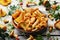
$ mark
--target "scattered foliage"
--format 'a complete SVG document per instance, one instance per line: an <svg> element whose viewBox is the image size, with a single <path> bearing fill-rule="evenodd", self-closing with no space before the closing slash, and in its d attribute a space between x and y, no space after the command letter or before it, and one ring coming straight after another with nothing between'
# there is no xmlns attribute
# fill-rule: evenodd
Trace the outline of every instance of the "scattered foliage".
<svg viewBox="0 0 60 40"><path fill-rule="evenodd" d="M36 38L36 40L43 40L43 37L40 35L39 34Z"/></svg>

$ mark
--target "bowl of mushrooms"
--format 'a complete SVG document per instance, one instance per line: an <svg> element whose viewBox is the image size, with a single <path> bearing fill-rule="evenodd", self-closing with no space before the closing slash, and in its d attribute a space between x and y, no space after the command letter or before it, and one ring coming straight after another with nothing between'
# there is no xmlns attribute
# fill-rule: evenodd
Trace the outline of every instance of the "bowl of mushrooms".
<svg viewBox="0 0 60 40"><path fill-rule="evenodd" d="M48 19L45 14L44 14L37 8L27 8L23 10L19 10L17 9L12 15L12 22L15 28L20 29L20 31L28 33L31 33L40 31L46 28L47 28Z"/></svg>

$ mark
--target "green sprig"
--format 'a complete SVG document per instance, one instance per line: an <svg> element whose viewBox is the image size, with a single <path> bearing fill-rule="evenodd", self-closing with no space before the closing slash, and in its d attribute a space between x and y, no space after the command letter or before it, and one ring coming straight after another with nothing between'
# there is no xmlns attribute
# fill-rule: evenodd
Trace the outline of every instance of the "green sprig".
<svg viewBox="0 0 60 40"><path fill-rule="evenodd" d="M39 3L40 6L43 2L43 0L40 0Z"/></svg>
<svg viewBox="0 0 60 40"><path fill-rule="evenodd" d="M49 33L46 35L48 39L52 36L49 35L51 34Z"/></svg>
<svg viewBox="0 0 60 40"><path fill-rule="evenodd" d="M5 40L6 36L8 39L9 35L9 34L4 31L4 30L0 28L0 37L4 40Z"/></svg>
<svg viewBox="0 0 60 40"><path fill-rule="evenodd" d="M24 0L19 0L21 2Z"/></svg>
<svg viewBox="0 0 60 40"><path fill-rule="evenodd" d="M43 37L40 35L39 34L36 38L36 40L43 40Z"/></svg>

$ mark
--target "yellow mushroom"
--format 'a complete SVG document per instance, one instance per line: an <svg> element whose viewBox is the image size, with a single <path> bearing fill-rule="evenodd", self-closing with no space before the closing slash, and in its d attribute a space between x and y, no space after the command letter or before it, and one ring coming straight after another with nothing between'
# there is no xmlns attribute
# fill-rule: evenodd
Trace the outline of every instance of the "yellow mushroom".
<svg viewBox="0 0 60 40"><path fill-rule="evenodd" d="M0 0L0 4L1 4L5 6L9 5L11 2L11 0Z"/></svg>
<svg viewBox="0 0 60 40"><path fill-rule="evenodd" d="M7 27L1 24L0 23L0 28L4 30L8 29L7 28Z"/></svg>
<svg viewBox="0 0 60 40"><path fill-rule="evenodd" d="M54 25L55 28L60 30L60 20L57 20Z"/></svg>
<svg viewBox="0 0 60 40"><path fill-rule="evenodd" d="M6 19L4 20L3 20L5 24L9 22L10 21Z"/></svg>
<svg viewBox="0 0 60 40"><path fill-rule="evenodd" d="M12 14L12 16L14 19L18 17L20 14L21 13L20 10L16 10L15 13Z"/></svg>
<svg viewBox="0 0 60 40"><path fill-rule="evenodd" d="M10 37L12 37L14 36L14 31L12 30L10 34L9 33Z"/></svg>
<svg viewBox="0 0 60 40"><path fill-rule="evenodd" d="M27 32L31 32L32 30L30 27L26 27L26 30Z"/></svg>
<svg viewBox="0 0 60 40"><path fill-rule="evenodd" d="M18 35L14 33L14 30L12 30L10 34L10 37L13 37L18 38Z"/></svg>
<svg viewBox="0 0 60 40"><path fill-rule="evenodd" d="M23 12L19 15L20 16L16 18L15 21L18 23L20 23L24 21L24 12Z"/></svg>
<svg viewBox="0 0 60 40"><path fill-rule="evenodd" d="M38 18L36 21L32 26L33 29L39 22Z"/></svg>
<svg viewBox="0 0 60 40"><path fill-rule="evenodd" d="M30 21L31 24L34 23L35 19L35 17L32 17Z"/></svg>
<svg viewBox="0 0 60 40"><path fill-rule="evenodd" d="M34 38L31 34L27 40L37 40L35 39Z"/></svg>
<svg viewBox="0 0 60 40"><path fill-rule="evenodd" d="M0 10L0 17L6 16L6 12L1 9Z"/></svg>

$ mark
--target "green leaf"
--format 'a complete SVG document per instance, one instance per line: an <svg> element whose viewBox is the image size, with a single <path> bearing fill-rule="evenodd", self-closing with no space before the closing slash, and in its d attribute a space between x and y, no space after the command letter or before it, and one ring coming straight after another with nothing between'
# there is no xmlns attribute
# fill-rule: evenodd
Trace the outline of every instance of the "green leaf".
<svg viewBox="0 0 60 40"><path fill-rule="evenodd" d="M10 23L8 25L8 29L7 29L9 33L13 30L14 30L14 26Z"/></svg>
<svg viewBox="0 0 60 40"><path fill-rule="evenodd" d="M39 2L39 5L43 4L41 3L43 2Z"/></svg>
<svg viewBox="0 0 60 40"><path fill-rule="evenodd" d="M48 37L46 38L50 38L51 37L49 32L46 36Z"/></svg>
<svg viewBox="0 0 60 40"><path fill-rule="evenodd" d="M33 2L33 0L30 0L30 2Z"/></svg>
<svg viewBox="0 0 60 40"><path fill-rule="evenodd" d="M54 40L55 40L54 36L53 39Z"/></svg>
<svg viewBox="0 0 60 40"><path fill-rule="evenodd" d="M18 0L21 2L22 2L22 0Z"/></svg>
<svg viewBox="0 0 60 40"><path fill-rule="evenodd" d="M11 11L12 10L15 10L16 8L16 6L14 5L12 6L10 6Z"/></svg>
<svg viewBox="0 0 60 40"><path fill-rule="evenodd" d="M57 4L57 2L55 0L53 4Z"/></svg>
<svg viewBox="0 0 60 40"><path fill-rule="evenodd" d="M14 12L10 11L9 10L8 15L12 15L12 13Z"/></svg>
<svg viewBox="0 0 60 40"><path fill-rule="evenodd" d="M51 9L50 8L49 13L54 14L55 12L55 10Z"/></svg>
<svg viewBox="0 0 60 40"><path fill-rule="evenodd" d="M56 20L60 19L60 13L56 13L58 14L54 14L54 16L55 20Z"/></svg>
<svg viewBox="0 0 60 40"><path fill-rule="evenodd" d="M0 28L0 32L6 32L4 30Z"/></svg>
<svg viewBox="0 0 60 40"><path fill-rule="evenodd" d="M51 5L48 0L45 5L46 8L50 8L51 6Z"/></svg>
<svg viewBox="0 0 60 40"><path fill-rule="evenodd" d="M36 40L43 40L42 36L40 35L39 34L36 38Z"/></svg>
<svg viewBox="0 0 60 40"><path fill-rule="evenodd" d="M4 31L4 30L0 28L0 37L4 40L6 39L4 38L9 36L9 34Z"/></svg>
<svg viewBox="0 0 60 40"><path fill-rule="evenodd" d="M10 35L8 33L4 33L5 37L8 37Z"/></svg>
<svg viewBox="0 0 60 40"><path fill-rule="evenodd" d="M58 40L58 38L55 39Z"/></svg>
<svg viewBox="0 0 60 40"><path fill-rule="evenodd" d="M43 0L40 0L39 3L40 6L43 2Z"/></svg>
<svg viewBox="0 0 60 40"><path fill-rule="evenodd" d="M12 29L14 29L14 26L12 24L8 24L8 26Z"/></svg>
<svg viewBox="0 0 60 40"><path fill-rule="evenodd" d="M60 9L60 5L58 5L57 8L58 11Z"/></svg>

